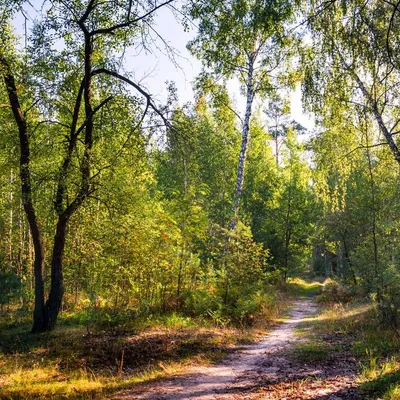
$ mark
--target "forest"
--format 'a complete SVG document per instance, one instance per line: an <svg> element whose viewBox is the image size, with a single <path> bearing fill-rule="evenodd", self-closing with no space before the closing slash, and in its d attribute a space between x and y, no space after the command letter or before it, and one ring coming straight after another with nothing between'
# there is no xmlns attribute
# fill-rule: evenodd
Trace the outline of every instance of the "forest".
<svg viewBox="0 0 400 400"><path fill-rule="evenodd" d="M0 0L0 398L9 399L294 399L400 399L400 141L400 0ZM201 65L193 82L191 101L182 101L180 87L168 74L169 68L184 69L175 43L162 35L167 30L191 35L186 45L190 57ZM157 71L139 79L149 54L164 58ZM151 80L164 82L163 100L149 89ZM295 98L301 97L301 110L294 110ZM222 379L221 365L229 366L229 373ZM311 122L305 125L295 115L304 115Z"/></svg>

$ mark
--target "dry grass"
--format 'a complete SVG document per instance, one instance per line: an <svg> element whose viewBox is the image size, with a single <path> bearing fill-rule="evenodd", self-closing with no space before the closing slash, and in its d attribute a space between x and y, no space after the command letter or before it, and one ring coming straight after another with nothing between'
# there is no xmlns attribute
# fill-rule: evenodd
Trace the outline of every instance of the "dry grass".
<svg viewBox="0 0 400 400"><path fill-rule="evenodd" d="M296 332L303 337L316 341L320 335L339 335L346 338L350 345L352 355L356 358L359 370L358 384L361 398L368 400L400 400L400 338L392 329L379 325L377 317L371 304L350 304L345 306L341 304L333 304L321 310L319 314L305 322Z"/></svg>
<svg viewBox="0 0 400 400"><path fill-rule="evenodd" d="M188 366L218 362L233 350L256 339L266 333L265 327L242 329L231 327L216 327L204 320L183 320L176 315L170 319L166 318L161 322L143 325L132 331L98 331L88 334L85 327L73 326L60 326L53 332L40 335L27 334L27 326L0 330L0 398L9 399L65 399L97 399L108 398L111 392L128 388L133 385L167 377L181 373Z"/></svg>

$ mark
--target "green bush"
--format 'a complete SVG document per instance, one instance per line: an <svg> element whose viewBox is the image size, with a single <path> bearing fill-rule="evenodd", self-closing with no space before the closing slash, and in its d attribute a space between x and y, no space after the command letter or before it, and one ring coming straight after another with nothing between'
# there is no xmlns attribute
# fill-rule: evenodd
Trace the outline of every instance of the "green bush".
<svg viewBox="0 0 400 400"><path fill-rule="evenodd" d="M2 306L10 303L11 301L20 297L22 292L22 282L21 278L17 275L13 273L0 273L0 305Z"/></svg>
<svg viewBox="0 0 400 400"><path fill-rule="evenodd" d="M242 290L232 289L229 296L228 301L224 303L223 299L219 293L211 288L188 292L184 296L184 305L183 310L187 315L194 316L202 316L210 319L218 326L226 325L229 321L243 326L253 324L256 319L262 315L265 320L271 319L275 315L278 308L278 299L277 292L271 287L254 290L243 288Z"/></svg>
<svg viewBox="0 0 400 400"><path fill-rule="evenodd" d="M317 301L321 303L342 303L346 304L353 300L359 296L358 288L354 286L348 286L330 278L329 278L323 283L322 293L317 297Z"/></svg>
<svg viewBox="0 0 400 400"><path fill-rule="evenodd" d="M266 293L261 290L251 293L247 296L238 298L234 308L232 308L232 317L242 325L252 325L256 319L262 316L269 320L274 315L278 307L276 294L270 293Z"/></svg>
<svg viewBox="0 0 400 400"><path fill-rule="evenodd" d="M221 309L223 301L220 297L208 289L199 289L201 290L187 292L184 296L184 311L188 314L194 316L207 316L209 313L209 311L216 311Z"/></svg>

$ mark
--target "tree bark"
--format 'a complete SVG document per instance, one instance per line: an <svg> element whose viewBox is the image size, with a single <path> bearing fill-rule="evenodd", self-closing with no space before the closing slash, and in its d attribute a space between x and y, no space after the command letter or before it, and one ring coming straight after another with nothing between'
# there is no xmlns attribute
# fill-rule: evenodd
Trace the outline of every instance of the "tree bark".
<svg viewBox="0 0 400 400"><path fill-rule="evenodd" d="M61 308L62 300L64 292L63 273L62 267L63 263L63 256L65 245L67 223L68 225L68 219L62 216L58 220L54 240L52 257L51 262L51 287L48 299L45 306L46 316L46 330L52 330L55 326L59 312Z"/></svg>
<svg viewBox="0 0 400 400"><path fill-rule="evenodd" d="M32 237L34 248L34 272L35 284L34 288L35 296L35 300L32 331L34 333L44 331L46 325L44 298L44 282L43 278L44 262L44 250L39 227L32 199L32 191L30 165L30 151L28 130L26 121L20 105L17 90L13 73L9 64L2 54L0 54L0 63L3 67L3 78L6 88L10 104L16 124L17 124L20 144L20 170L21 188L23 205L28 221Z"/></svg>
<svg viewBox="0 0 400 400"><path fill-rule="evenodd" d="M345 236L345 234L342 234L342 241L344 249L344 255L348 265L350 272L351 273L354 285L357 285L357 278L354 271L352 263L350 257L348 249L347 242Z"/></svg>
<svg viewBox="0 0 400 400"><path fill-rule="evenodd" d="M284 281L286 282L288 270L289 258L289 250L292 231L290 222L291 214L292 191L292 166L290 166L289 179L289 191L288 196L287 211L285 221L285 252L284 275Z"/></svg>
<svg viewBox="0 0 400 400"><path fill-rule="evenodd" d="M233 218L229 225L229 230L234 230L237 224L240 202L242 194L244 181L245 166L249 135L250 120L252 111L252 105L254 97L254 55L248 55L247 86L246 95L247 99L246 104L246 108L244 121L242 129L242 137L241 148L239 156L238 164L237 177L233 201L233 205L232 209L233 213Z"/></svg>

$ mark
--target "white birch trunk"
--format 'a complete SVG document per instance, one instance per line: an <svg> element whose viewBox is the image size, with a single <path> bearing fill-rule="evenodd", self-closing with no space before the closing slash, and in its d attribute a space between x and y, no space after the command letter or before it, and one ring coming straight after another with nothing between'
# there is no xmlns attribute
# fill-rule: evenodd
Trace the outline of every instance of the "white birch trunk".
<svg viewBox="0 0 400 400"><path fill-rule="evenodd" d="M233 201L233 218L229 225L229 230L234 230L237 224L240 202L243 188L246 156L249 138L249 128L252 109L252 105L254 97L254 56L250 55L248 58L248 71L246 93L247 98L245 116L242 129L242 137L241 148L239 156L238 164L237 177Z"/></svg>

